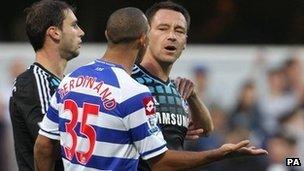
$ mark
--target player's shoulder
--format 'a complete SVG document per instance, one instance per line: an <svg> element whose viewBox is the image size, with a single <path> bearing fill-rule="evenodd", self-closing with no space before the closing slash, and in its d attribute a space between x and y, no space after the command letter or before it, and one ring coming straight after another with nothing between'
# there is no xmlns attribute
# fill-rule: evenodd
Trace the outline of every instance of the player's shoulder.
<svg viewBox="0 0 304 171"><path fill-rule="evenodd" d="M81 66L80 66L68 74L72 77L77 77L79 75L83 75L87 73L87 72L91 72L89 71L94 67L95 63L93 60L92 62L85 64Z"/></svg>
<svg viewBox="0 0 304 171"><path fill-rule="evenodd" d="M35 78L34 65L32 65L28 68L22 73L16 77L15 84L17 86L31 86L37 83L34 82L36 82Z"/></svg>
<svg viewBox="0 0 304 171"><path fill-rule="evenodd" d="M118 78L121 84L121 85L126 86L133 86L141 88L144 88L144 86L143 86L133 79L124 69L120 68L113 68L113 70Z"/></svg>
<svg viewBox="0 0 304 171"><path fill-rule="evenodd" d="M18 76L17 77L15 81L16 81L16 85L25 85L23 86L37 84L37 82L40 82L40 84L46 84L51 80L53 80L49 78L53 78L60 79L45 68L45 67L40 64L36 62L35 62L22 73Z"/></svg>
<svg viewBox="0 0 304 171"><path fill-rule="evenodd" d="M38 91L36 87L37 87L36 82L35 75L33 71L33 67L31 65L31 67L25 70L24 72L17 76L14 82L12 90L12 95L14 96L18 96L27 97L27 96L31 97L38 92L35 91Z"/></svg>
<svg viewBox="0 0 304 171"><path fill-rule="evenodd" d="M89 62L91 63L88 63L84 65L80 66L77 68L73 70L64 76L64 77L61 82L62 85L64 82L68 82L71 78L76 78L82 76L89 75L91 71L92 67L94 64L94 62Z"/></svg>
<svg viewBox="0 0 304 171"><path fill-rule="evenodd" d="M120 68L113 68L113 70L117 76L118 79L120 84L121 88L126 90L131 94L138 94L144 92L149 92L149 89L145 86L139 83L130 76L124 69Z"/></svg>
<svg viewBox="0 0 304 171"><path fill-rule="evenodd" d="M31 68L29 68L22 73L16 77L16 81L19 81L17 82L22 83L27 80L33 80L34 78L34 74Z"/></svg>

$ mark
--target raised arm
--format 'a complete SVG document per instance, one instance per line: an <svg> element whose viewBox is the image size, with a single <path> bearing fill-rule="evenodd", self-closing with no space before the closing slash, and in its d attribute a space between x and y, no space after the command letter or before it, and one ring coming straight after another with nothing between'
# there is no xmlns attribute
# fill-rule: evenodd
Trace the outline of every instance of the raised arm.
<svg viewBox="0 0 304 171"><path fill-rule="evenodd" d="M198 138L198 135L202 135L207 136L212 132L214 128L212 119L210 113L208 109L200 99L195 90L194 89L194 84L191 80L184 78L179 77L174 80L177 87L183 99L187 100L191 113L191 119L192 121L190 125L189 130L187 134L187 139L194 139Z"/></svg>

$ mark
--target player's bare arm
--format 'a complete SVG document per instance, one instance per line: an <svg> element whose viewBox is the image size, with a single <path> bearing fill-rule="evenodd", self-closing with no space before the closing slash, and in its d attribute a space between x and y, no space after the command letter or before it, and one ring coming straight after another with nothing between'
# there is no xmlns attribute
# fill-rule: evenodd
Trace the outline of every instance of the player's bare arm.
<svg viewBox="0 0 304 171"><path fill-rule="evenodd" d="M235 153L242 154L238 156L247 155L251 155L251 156L268 154L267 150L262 149L258 149L251 147L247 147L250 143L247 139L236 144L232 144L230 143L222 145L221 147L217 149L199 152L185 152L169 150L162 154L149 160L152 165L152 170L176 170L189 169L208 164L212 162L228 158Z"/></svg>
<svg viewBox="0 0 304 171"><path fill-rule="evenodd" d="M200 99L194 89L194 83L190 80L186 78L177 77L174 81L183 99L186 99L189 105L191 113L191 121L188 130L186 138L189 139L195 139L199 138L200 135L207 136L212 132L214 128L212 119L210 113L208 109Z"/></svg>
<svg viewBox="0 0 304 171"><path fill-rule="evenodd" d="M52 140L44 136L40 135L38 135L34 148L34 158L35 170L38 171L53 171L54 169L56 157L57 156L56 143L59 143L59 141Z"/></svg>

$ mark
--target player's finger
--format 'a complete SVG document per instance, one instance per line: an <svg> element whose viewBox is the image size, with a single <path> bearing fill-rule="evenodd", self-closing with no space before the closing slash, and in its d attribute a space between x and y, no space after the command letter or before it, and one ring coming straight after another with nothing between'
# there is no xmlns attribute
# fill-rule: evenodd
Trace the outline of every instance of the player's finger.
<svg viewBox="0 0 304 171"><path fill-rule="evenodd" d="M188 94L190 90L190 86L191 86L188 80L186 80L185 83L184 91L182 95L183 98L186 99L188 98L187 95Z"/></svg>
<svg viewBox="0 0 304 171"><path fill-rule="evenodd" d="M188 89L186 95L185 94L185 99L188 99L191 94L194 90L194 84L192 82L188 84L188 88L186 89Z"/></svg>
<svg viewBox="0 0 304 171"><path fill-rule="evenodd" d="M186 135L185 139L186 138L188 140L195 140L199 138L199 136L195 135Z"/></svg>
<svg viewBox="0 0 304 171"><path fill-rule="evenodd" d="M239 148L245 147L251 142L248 140L244 140L235 145L234 150L241 149Z"/></svg>
<svg viewBox="0 0 304 171"><path fill-rule="evenodd" d="M205 131L202 129L197 129L193 130L187 131L187 135L194 135L195 134L196 135L201 134Z"/></svg>
<svg viewBox="0 0 304 171"><path fill-rule="evenodd" d="M185 82L183 78L180 82L179 87L179 91L182 97L183 97L183 96L185 89Z"/></svg>
<svg viewBox="0 0 304 171"><path fill-rule="evenodd" d="M175 80L174 78L174 82L176 86L178 89L179 91L179 86L181 78L179 77L178 76Z"/></svg>
<svg viewBox="0 0 304 171"><path fill-rule="evenodd" d="M255 155L269 154L267 153L269 152L263 149L253 149L255 150L251 150L251 153Z"/></svg>

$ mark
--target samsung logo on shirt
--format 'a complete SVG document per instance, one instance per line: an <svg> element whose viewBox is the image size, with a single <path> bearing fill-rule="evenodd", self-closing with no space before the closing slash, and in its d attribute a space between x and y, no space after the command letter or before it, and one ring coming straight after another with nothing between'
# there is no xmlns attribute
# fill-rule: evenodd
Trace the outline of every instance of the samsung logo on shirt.
<svg viewBox="0 0 304 171"><path fill-rule="evenodd" d="M162 124L173 125L182 126L187 128L189 125L189 118L187 116L179 114L169 113L164 112L160 113L161 112L156 112L156 113L158 120L158 124Z"/></svg>

